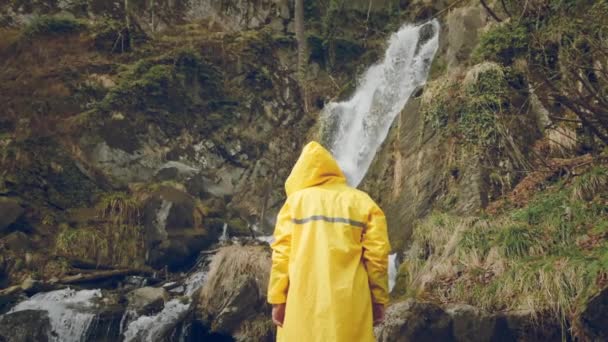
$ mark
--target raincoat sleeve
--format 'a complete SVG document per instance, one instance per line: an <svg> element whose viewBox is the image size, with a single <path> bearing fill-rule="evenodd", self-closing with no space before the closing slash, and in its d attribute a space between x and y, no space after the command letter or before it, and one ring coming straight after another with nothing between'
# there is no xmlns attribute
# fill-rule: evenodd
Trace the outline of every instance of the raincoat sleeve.
<svg viewBox="0 0 608 342"><path fill-rule="evenodd" d="M383 304L387 304L389 300L388 292L388 257L390 250L390 245L388 239L387 226L385 216L381 209L375 204L370 213L366 229L362 239L363 249L363 260L368 276L373 303Z"/></svg>
<svg viewBox="0 0 608 342"><path fill-rule="evenodd" d="M270 276L268 292L268 302L271 304L279 304L286 303L287 295L289 284L289 276L288 272L289 264L289 258L291 247L291 235L292 225L290 213L287 202L279 212L274 234L274 241L271 245L273 251L272 256L272 266Z"/></svg>

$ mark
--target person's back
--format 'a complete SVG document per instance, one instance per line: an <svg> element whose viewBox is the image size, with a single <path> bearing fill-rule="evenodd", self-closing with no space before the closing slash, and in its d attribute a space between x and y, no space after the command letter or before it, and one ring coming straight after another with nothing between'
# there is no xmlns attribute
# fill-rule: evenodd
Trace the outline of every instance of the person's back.
<svg viewBox="0 0 608 342"><path fill-rule="evenodd" d="M332 157L322 146L313 142L306 146L286 183L287 200L278 217L273 246L273 262L268 297L269 302L275 305L274 314L275 323L284 325L278 331L278 341L374 341L373 328L372 302L382 308L388 301L388 284L387 269L389 246L384 215L368 195L347 185L345 177ZM281 304L287 303L283 321Z"/></svg>

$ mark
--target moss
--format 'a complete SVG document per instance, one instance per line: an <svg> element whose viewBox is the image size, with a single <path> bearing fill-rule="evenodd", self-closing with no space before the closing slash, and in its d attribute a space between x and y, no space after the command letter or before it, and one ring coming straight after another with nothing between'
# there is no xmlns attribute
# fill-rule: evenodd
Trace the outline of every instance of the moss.
<svg viewBox="0 0 608 342"><path fill-rule="evenodd" d="M515 58L527 52L530 39L527 27L520 22L516 21L511 21L494 27L482 35L478 44L473 53L473 60L479 63L485 60L489 60L501 63L507 65L511 64Z"/></svg>
<svg viewBox="0 0 608 342"><path fill-rule="evenodd" d="M72 17L61 15L50 16L48 15L44 15L33 18L23 31L25 37L29 38L72 33L80 31L86 27L84 23Z"/></svg>
<svg viewBox="0 0 608 342"><path fill-rule="evenodd" d="M497 115L507 109L508 103L507 95L508 87L503 72L498 70L488 70L478 75L477 81L471 84L466 87L464 97L465 101L459 113L458 124L459 131L462 133L467 141L486 146L495 145L498 138Z"/></svg>
<svg viewBox="0 0 608 342"><path fill-rule="evenodd" d="M234 218L227 221L230 236L251 236L252 234L251 230L248 223L244 220L240 218Z"/></svg>
<svg viewBox="0 0 608 342"><path fill-rule="evenodd" d="M181 129L187 126L192 126L193 122L199 122L201 126L214 124L201 115L200 112L223 111L230 106L218 105L224 97L223 84L223 74L218 68L201 57L196 51L189 49L180 49L157 59L145 59L128 66L121 72L117 86L111 89L104 99L99 103L98 108L101 114L119 111L130 115L130 121L141 120L143 125L147 121L152 121L157 123L169 133L178 134ZM224 120L229 121L229 116L223 115Z"/></svg>

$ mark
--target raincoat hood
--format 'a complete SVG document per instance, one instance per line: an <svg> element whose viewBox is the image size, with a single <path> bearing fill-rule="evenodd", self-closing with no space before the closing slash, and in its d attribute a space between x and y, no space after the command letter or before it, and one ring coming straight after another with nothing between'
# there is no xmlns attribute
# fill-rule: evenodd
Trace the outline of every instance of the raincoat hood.
<svg viewBox="0 0 608 342"><path fill-rule="evenodd" d="M333 157L326 149L317 142L314 141L307 144L304 148L299 158L295 164L289 176L286 181L285 186L286 193L288 197L295 192L306 188L329 183L346 183L346 179L342 171Z"/></svg>

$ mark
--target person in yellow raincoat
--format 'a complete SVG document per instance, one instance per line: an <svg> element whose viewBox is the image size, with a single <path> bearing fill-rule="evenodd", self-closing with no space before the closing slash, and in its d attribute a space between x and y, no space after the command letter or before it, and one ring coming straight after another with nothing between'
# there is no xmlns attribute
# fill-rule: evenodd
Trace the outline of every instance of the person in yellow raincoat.
<svg viewBox="0 0 608 342"><path fill-rule="evenodd" d="M345 176L330 153L318 143L312 141L303 150L285 184L287 199L278 215L274 235L272 265L268 291L268 302L273 305L273 321L278 325L277 342L360 342L375 341L373 326L383 319L385 306L388 301L388 255L390 250L385 217L378 205L365 193L347 185Z"/></svg>

